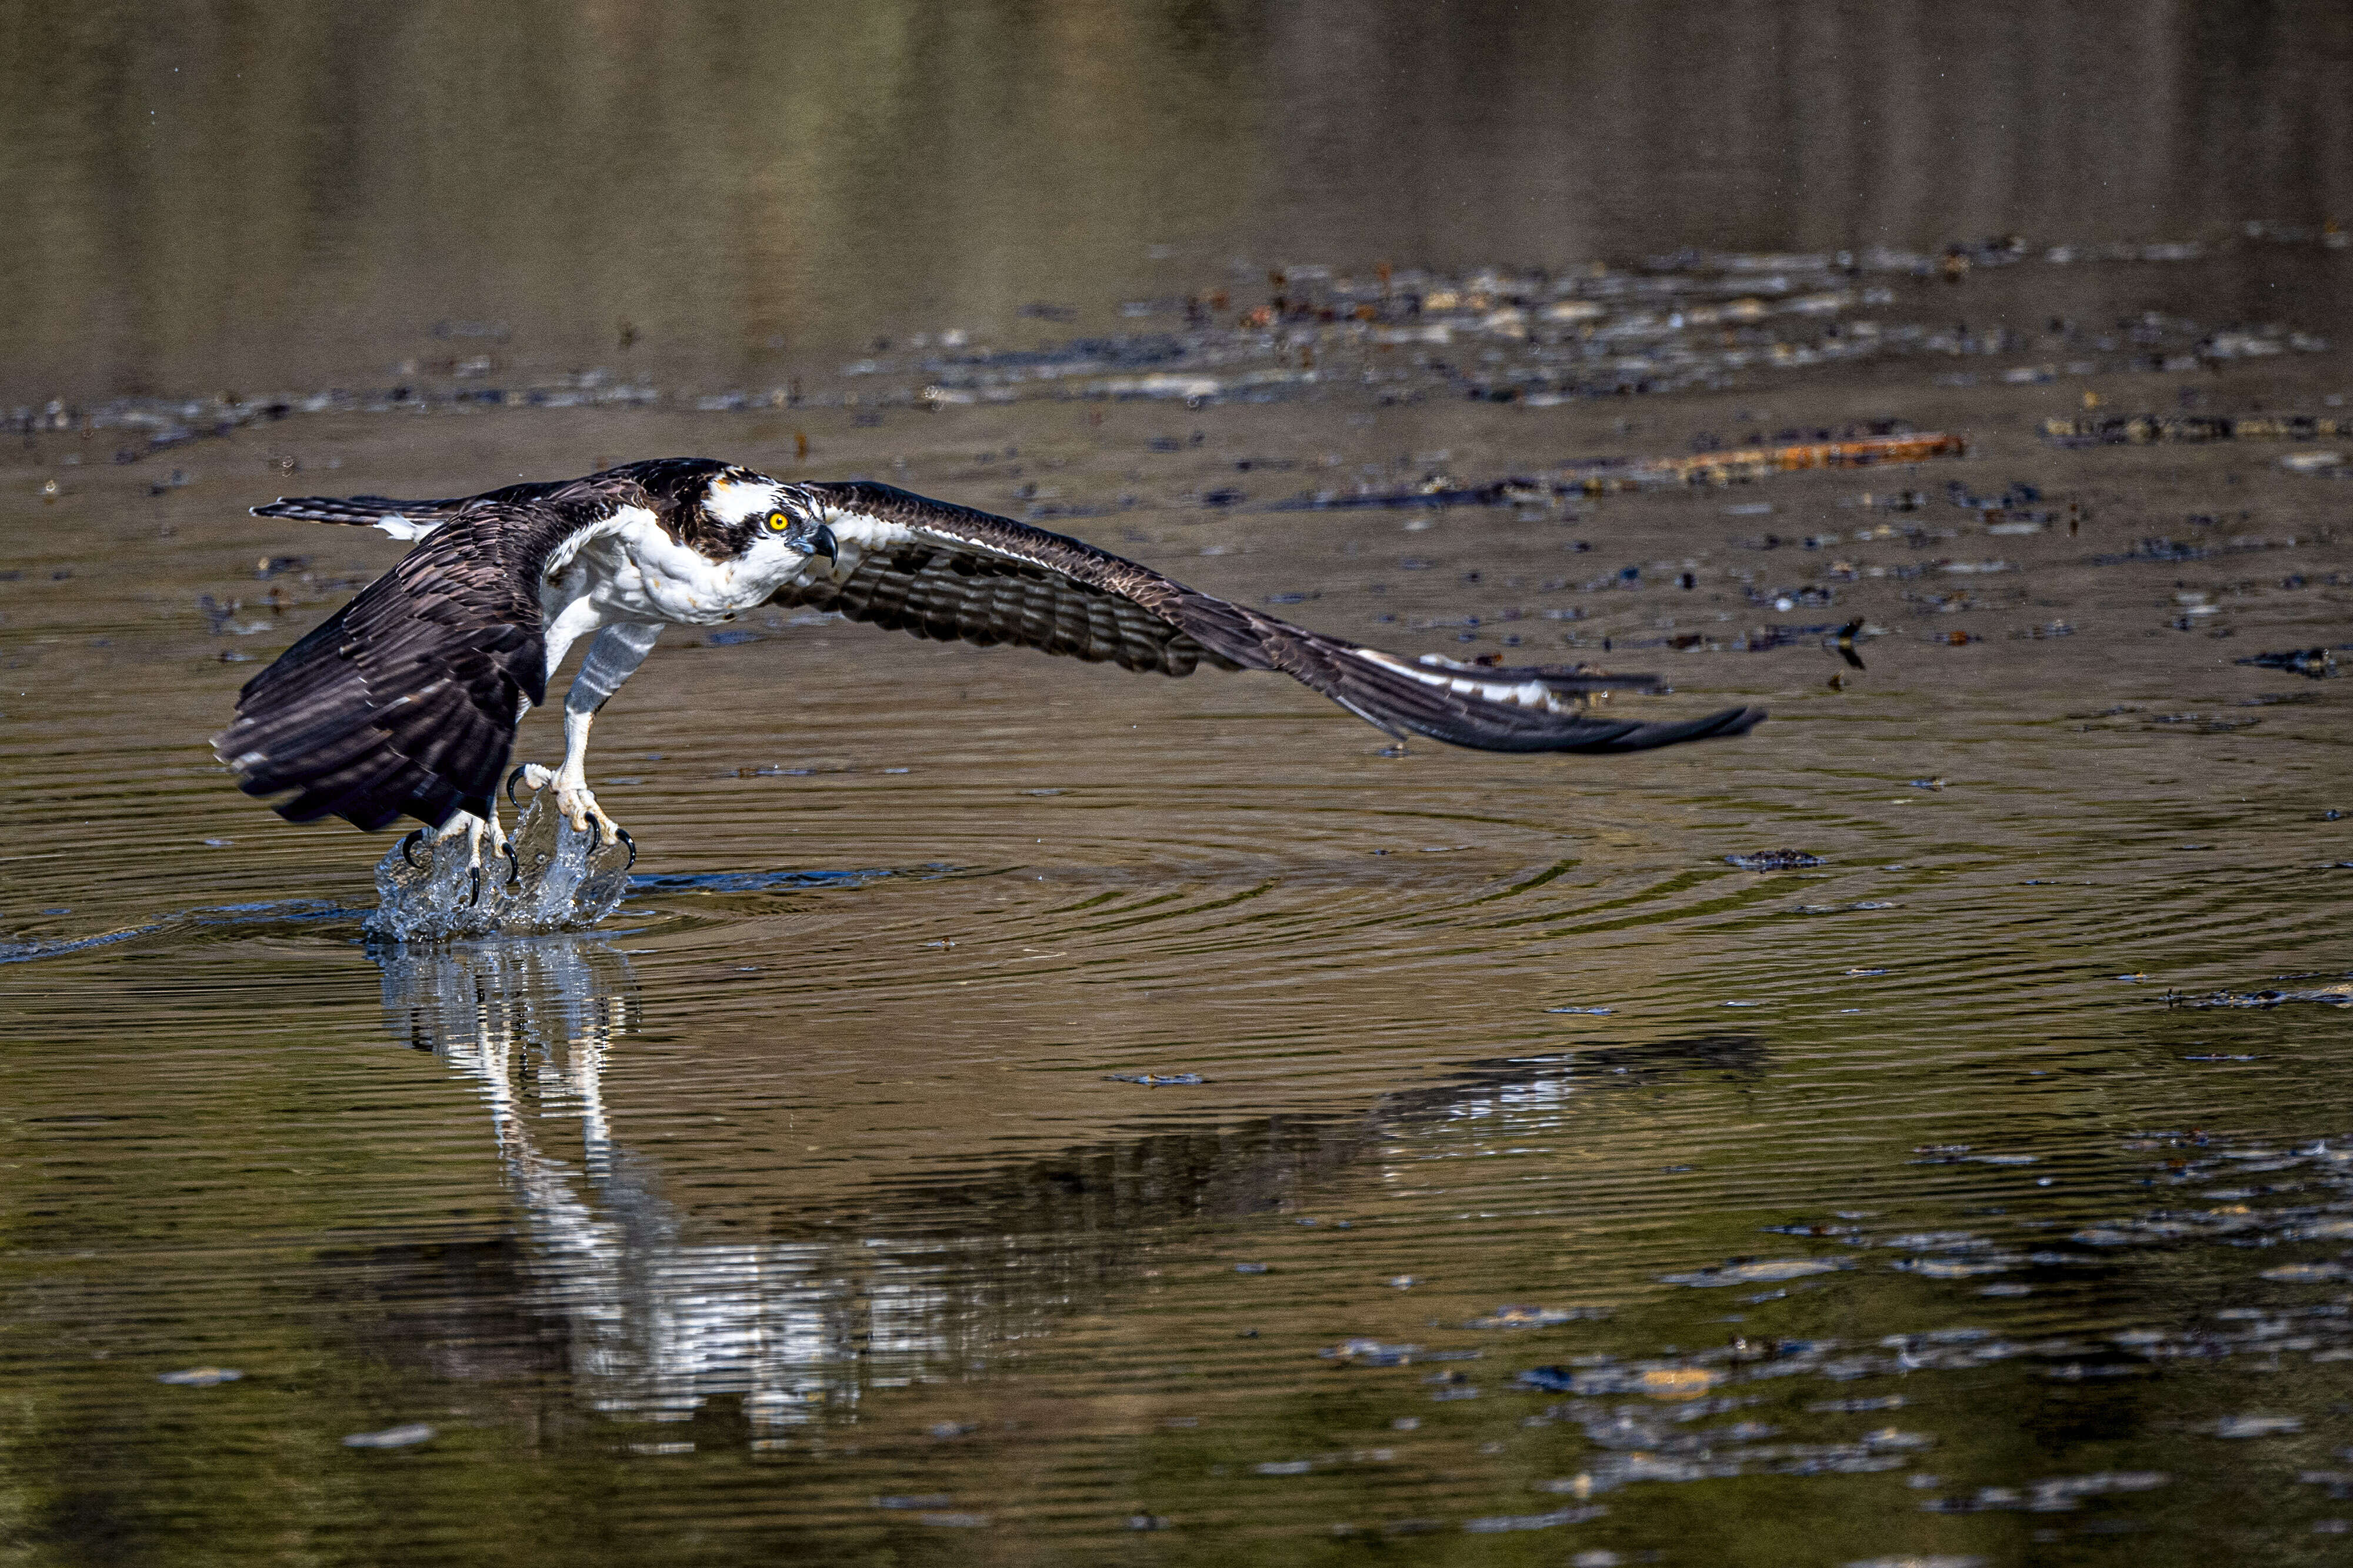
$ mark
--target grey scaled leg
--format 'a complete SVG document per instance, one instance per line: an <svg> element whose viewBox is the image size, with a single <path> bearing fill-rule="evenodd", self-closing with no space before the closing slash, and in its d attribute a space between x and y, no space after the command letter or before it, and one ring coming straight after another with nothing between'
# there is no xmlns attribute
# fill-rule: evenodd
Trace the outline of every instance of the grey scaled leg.
<svg viewBox="0 0 2353 1568"><path fill-rule="evenodd" d="M526 764L522 775L533 789L553 783L555 805L575 828L585 830L592 818L598 824L600 842L611 842L617 833L615 823L600 808L586 784L585 767L586 742L595 715L649 655L662 629L659 623L620 623L606 626L594 637L564 701L565 753L562 765L552 773L539 764Z"/></svg>

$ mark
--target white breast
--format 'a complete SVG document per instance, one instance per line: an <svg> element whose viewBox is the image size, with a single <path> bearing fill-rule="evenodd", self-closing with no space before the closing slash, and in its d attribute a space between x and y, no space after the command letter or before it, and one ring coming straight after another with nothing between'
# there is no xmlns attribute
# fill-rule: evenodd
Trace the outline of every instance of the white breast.
<svg viewBox="0 0 2353 1568"><path fill-rule="evenodd" d="M631 506L579 536L575 557L589 574L589 594L607 619L692 625L723 621L765 600L776 585L744 571L739 561L715 562L670 537L649 510Z"/></svg>

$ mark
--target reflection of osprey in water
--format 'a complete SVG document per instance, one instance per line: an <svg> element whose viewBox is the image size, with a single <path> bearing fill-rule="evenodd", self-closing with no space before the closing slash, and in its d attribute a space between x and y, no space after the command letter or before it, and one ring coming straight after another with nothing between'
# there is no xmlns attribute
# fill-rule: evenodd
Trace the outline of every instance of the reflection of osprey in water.
<svg viewBox="0 0 2353 1568"><path fill-rule="evenodd" d="M528 1304L564 1321L571 1372L598 1405L646 1414L690 1411L712 1394L739 1394L755 1425L777 1426L857 1387L834 1262L823 1247L685 1245L675 1212L652 1187L649 1171L614 1146L601 1084L609 1048L636 1025L636 986L626 957L597 941L561 936L469 947L376 949L390 1025L480 1082L509 1184L522 1208L530 1249ZM578 1163L551 1153L543 1126L577 1119Z"/></svg>
<svg viewBox="0 0 2353 1568"><path fill-rule="evenodd" d="M1282 622L1064 536L874 483L784 483L712 459L644 461L570 481L521 484L470 498L411 501L375 497L280 500L257 513L376 527L417 545L403 561L248 683L216 750L250 795L292 794L275 808L294 822L336 815L373 830L406 815L472 839L475 854L503 842L492 801L520 721L577 640L588 647L565 703L565 754L558 768L524 767L577 827L610 825L587 787L584 761L592 716L647 656L665 626L718 624L764 604L807 607L930 638L1014 644L1137 671L1185 677L1199 664L1285 672L1393 735L1419 734L1473 748L1518 752L1630 752L1746 731L1764 715L1742 707L1674 723L1595 718L1584 707L1597 690L1656 686L1656 679L1546 667L1507 668L1404 658Z"/></svg>
<svg viewBox="0 0 2353 1568"><path fill-rule="evenodd" d="M376 948L389 1025L480 1083L509 1185L522 1212L525 1311L553 1326L576 1391L600 1409L681 1418L716 1398L735 1398L754 1429L786 1431L857 1402L869 1388L964 1371L1120 1291L1157 1247L1188 1245L1201 1222L1231 1224L1312 1201L1353 1168L1460 1157L1464 1148L1591 1125L1596 1089L1653 1081L1660 1071L1751 1070L1764 1054L1754 1037L1721 1037L1473 1064L1446 1079L1394 1093L1366 1110L1187 1119L939 1179L856 1192L819 1206L772 1215L756 1238L711 1237L660 1194L656 1165L615 1142L603 1084L610 1052L638 1026L637 986L627 958L597 938L566 935L474 945Z"/></svg>

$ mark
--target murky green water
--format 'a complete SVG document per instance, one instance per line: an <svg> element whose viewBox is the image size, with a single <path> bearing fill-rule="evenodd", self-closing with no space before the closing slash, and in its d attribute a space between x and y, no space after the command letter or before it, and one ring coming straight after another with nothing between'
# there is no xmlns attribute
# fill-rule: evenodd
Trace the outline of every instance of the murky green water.
<svg viewBox="0 0 2353 1568"><path fill-rule="evenodd" d="M5 181L29 212L0 378L22 404L0 485L0 1562L1719 1563L2328 1561L2353 1517L2353 1028L2341 1004L2353 828L2341 685L2241 660L2347 644L2346 507L2346 166L2322 110L2346 72L2341 18L2019 22L2005 44L1926 10L1758 29L1667 8L1641 25L1459 19L1439 47L1416 13L1085 12L517 13L510 37L432 6L286 25L187 12L100 44L84 23L14 16L16 91ZM670 451L897 484L1079 533L1209 590L1409 653L1601 659L1672 679L1647 712L1761 700L1775 717L1747 739L1614 761L1409 752L1286 682L1210 672L1178 683L783 618L662 648L599 725L595 783L646 849L624 911L581 937L371 952L358 935L382 839L278 823L209 759L234 689L400 547L242 513L280 490L441 494ZM1961 437L1967 456L1690 485L1625 465L1900 427ZM1725 860L1780 849L1820 862L1759 872Z"/></svg>

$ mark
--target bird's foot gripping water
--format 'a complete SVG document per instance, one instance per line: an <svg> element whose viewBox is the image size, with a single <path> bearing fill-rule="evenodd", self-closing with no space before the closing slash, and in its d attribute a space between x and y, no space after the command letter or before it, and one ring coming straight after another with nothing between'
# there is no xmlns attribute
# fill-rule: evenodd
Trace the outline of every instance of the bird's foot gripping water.
<svg viewBox="0 0 2353 1568"><path fill-rule="evenodd" d="M561 769L551 769L540 763L525 763L512 771L506 783L509 800L514 800L514 785L519 782L535 792L550 792L544 795L572 827L586 833L593 823L600 843L607 845L628 836L601 807L583 778Z"/></svg>
<svg viewBox="0 0 2353 1568"><path fill-rule="evenodd" d="M501 833L496 820L459 816L440 832L414 832L397 842L375 868L379 906L366 922L367 935L379 941L426 942L497 934L516 935L586 929L612 912L625 897L637 849L628 836L590 801L588 826L575 826L557 791L544 791L528 803L512 837Z"/></svg>

